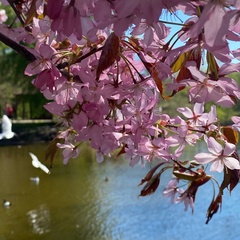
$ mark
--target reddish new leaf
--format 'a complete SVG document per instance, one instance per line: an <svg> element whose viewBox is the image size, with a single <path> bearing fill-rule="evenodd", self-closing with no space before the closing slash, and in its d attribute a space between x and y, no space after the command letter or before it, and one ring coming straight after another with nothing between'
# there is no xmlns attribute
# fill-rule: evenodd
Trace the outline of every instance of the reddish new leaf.
<svg viewBox="0 0 240 240"><path fill-rule="evenodd" d="M154 63L150 63L146 61L143 58L139 53L138 55L140 58L145 67L150 74L153 79L154 80L157 87L163 99L167 100L171 97L168 96L165 96L164 91L164 85L162 81L159 77L159 73Z"/></svg>
<svg viewBox="0 0 240 240"><path fill-rule="evenodd" d="M180 82L185 79L191 79L193 78L191 72L184 66L183 66L180 71L176 79L177 82ZM181 87L182 90L184 87Z"/></svg>
<svg viewBox="0 0 240 240"><path fill-rule="evenodd" d="M99 78L102 72L111 66L115 61L119 55L119 37L114 34L116 33L112 32L107 39L103 48L99 61L96 74L96 80L99 80Z"/></svg>
<svg viewBox="0 0 240 240"><path fill-rule="evenodd" d="M190 181L193 186L198 187L204 184L211 179L211 176L207 175L205 172L202 168L197 169L197 171L195 172L189 169L185 168L185 170L184 172L182 168L180 171L177 169L173 171L173 173L177 178L182 180L186 180Z"/></svg>
<svg viewBox="0 0 240 240"><path fill-rule="evenodd" d="M218 78L218 73L219 67L215 58L213 54L207 51L207 55L208 71L209 77L212 79L218 80L219 76Z"/></svg>
<svg viewBox="0 0 240 240"><path fill-rule="evenodd" d="M227 169L226 171L224 168L224 178L220 188L223 193L223 191L224 189L229 187L229 188L230 194L231 192L235 186L239 183L239 171L235 169L233 170Z"/></svg>
<svg viewBox="0 0 240 240"><path fill-rule="evenodd" d="M64 141L64 139L63 138L59 138L57 137L51 141L46 150L45 155L45 160L48 161L46 160L50 159L51 165L52 165L54 158L57 152L57 150L59 150L58 146L57 148L57 143L63 143Z"/></svg>
<svg viewBox="0 0 240 240"><path fill-rule="evenodd" d="M200 68L201 60L201 51L198 46L197 47L189 51L190 52L183 53L178 57L172 65L171 67L173 72L175 72L179 71L178 76L177 74L176 82L180 82L183 80L187 79L191 79L193 78L191 72L185 66L186 62L189 61L193 61L195 62L198 69ZM171 95L171 97L175 95L178 92L184 89L186 87L179 87L176 91L175 89Z"/></svg>
<svg viewBox="0 0 240 240"><path fill-rule="evenodd" d="M223 194L223 190L226 188L229 188L230 193L236 186L239 182L240 176L240 171L236 169L232 170L227 168L224 168L224 178L221 185L220 189L222 194ZM233 157L239 160L239 157L237 151L236 151L232 154L232 158Z"/></svg>
<svg viewBox="0 0 240 240"><path fill-rule="evenodd" d="M140 46L139 41L138 39L132 37L128 38L129 40L129 42L133 48L134 49L137 51L143 51L144 50L142 46Z"/></svg>
<svg viewBox="0 0 240 240"><path fill-rule="evenodd" d="M161 94L161 97L166 100L170 99L172 97L168 96L165 96L164 89L165 91L164 86L164 85L162 81L159 77L159 73L154 65L151 68L151 75L153 78Z"/></svg>
<svg viewBox="0 0 240 240"><path fill-rule="evenodd" d="M206 224L208 224L208 223L211 219L215 213L217 213L222 204L222 195L219 191L219 193L215 200L213 199L207 211L207 219Z"/></svg>
<svg viewBox="0 0 240 240"><path fill-rule="evenodd" d="M150 180L157 169L165 163L163 162L158 164L150 170L147 174L141 181L138 186L139 186L146 182Z"/></svg>
<svg viewBox="0 0 240 240"><path fill-rule="evenodd" d="M158 187L160 182L160 177L161 173L158 173L154 175L146 184L141 191L140 195L138 196L145 196L150 195L154 193Z"/></svg>
<svg viewBox="0 0 240 240"><path fill-rule="evenodd" d="M36 0L33 0L31 4L31 6L27 13L26 18L24 25L25 27L32 22L33 18L37 16L38 15L36 11Z"/></svg>
<svg viewBox="0 0 240 240"><path fill-rule="evenodd" d="M238 137L239 139L238 132L231 127L229 126L225 126L221 128L223 129L222 130L224 135L227 139L227 141L233 144L237 144L238 142Z"/></svg>

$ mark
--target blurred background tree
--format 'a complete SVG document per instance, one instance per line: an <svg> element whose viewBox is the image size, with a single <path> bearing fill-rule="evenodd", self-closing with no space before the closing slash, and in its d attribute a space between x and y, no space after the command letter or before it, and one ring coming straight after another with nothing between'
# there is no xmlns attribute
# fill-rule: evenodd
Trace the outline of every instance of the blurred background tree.
<svg viewBox="0 0 240 240"><path fill-rule="evenodd" d="M192 106L188 101L187 93L188 89L186 88L175 95L174 98L169 98L171 99L167 100L162 99L161 104L161 105L163 112L166 112L172 117L178 114L177 110L176 112L177 107L189 107L191 108ZM230 116L240 116L240 103L238 100L238 103L231 108L226 108L218 106L217 105L217 109L218 117L222 124L225 125L232 123ZM236 72L231 74L230 73L230 77L237 81L238 85L240 85L240 72ZM207 103L205 107L209 112L211 105L211 103ZM167 96L169 94L170 96L170 93L169 93L165 95Z"/></svg>
<svg viewBox="0 0 240 240"><path fill-rule="evenodd" d="M28 63L24 58L5 45L1 41L0 44L0 105L0 114L4 114L6 104L12 105L14 111L13 118L24 119L33 119L52 118L51 114L42 107L47 101L37 89L31 83L32 79L24 75L24 70ZM6 23L10 26L10 25L19 23L15 21L13 10L7 6L1 5L0 8L4 9L7 13L8 19Z"/></svg>

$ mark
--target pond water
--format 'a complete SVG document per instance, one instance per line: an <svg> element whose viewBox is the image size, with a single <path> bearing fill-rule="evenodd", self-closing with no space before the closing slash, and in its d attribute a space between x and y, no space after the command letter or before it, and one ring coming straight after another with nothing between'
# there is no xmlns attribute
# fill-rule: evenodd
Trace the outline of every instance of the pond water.
<svg viewBox="0 0 240 240"><path fill-rule="evenodd" d="M149 169L149 165L144 168L140 166L130 168L127 161L120 159L108 160L100 164L96 163L92 151L84 150L81 155L81 159L72 160L68 165L63 165L61 156L57 154L50 176L40 170L33 167L28 152L33 152L42 161L47 144L36 144L22 147L13 146L0 148L0 200L7 199L13 204L8 209L0 205L0 240L54 240L58 239L75 240L150 240L162 239L166 240L209 239L214 240L239 239L240 209L240 196L239 187L233 192L231 198L227 191L224 196L222 212L215 215L208 225L205 224L206 218L206 211L212 197L212 186L210 182L207 188L200 189L197 195L194 215L189 211L185 212L183 204L171 205L169 199L163 198L161 192L170 177L167 173L161 181L161 186L156 193L148 197L138 197L141 189L137 186ZM38 176L40 180L38 184L30 179Z"/></svg>

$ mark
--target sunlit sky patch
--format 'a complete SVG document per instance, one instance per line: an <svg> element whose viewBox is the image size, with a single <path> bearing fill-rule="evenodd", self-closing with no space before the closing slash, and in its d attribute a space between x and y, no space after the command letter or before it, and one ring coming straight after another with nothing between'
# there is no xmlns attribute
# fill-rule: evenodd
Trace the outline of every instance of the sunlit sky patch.
<svg viewBox="0 0 240 240"><path fill-rule="evenodd" d="M171 32L167 39L166 38L166 43L173 35L173 34L180 30L184 24L185 21L191 17L182 13L182 11L177 11L176 13L168 14L170 13L163 14L160 20L167 22L170 24L166 23L166 27L167 26L171 28ZM230 51L231 50L235 50L239 48L239 42L229 41L228 39ZM178 42L177 40L174 46L175 46L175 48L183 45L183 43L180 39ZM232 61L234 63L239 63L239 59L238 61L235 57ZM222 64L221 62L220 65Z"/></svg>

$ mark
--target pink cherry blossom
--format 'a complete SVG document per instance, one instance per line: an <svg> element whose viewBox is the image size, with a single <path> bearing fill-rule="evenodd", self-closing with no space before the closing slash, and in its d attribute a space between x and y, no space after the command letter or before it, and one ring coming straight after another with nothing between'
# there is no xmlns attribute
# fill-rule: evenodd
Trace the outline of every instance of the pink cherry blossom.
<svg viewBox="0 0 240 240"><path fill-rule="evenodd" d="M187 211L189 206L190 206L191 210L192 208L192 214L194 211L194 199L192 195L186 191L184 192L180 195L180 196L176 198L175 202L178 203L179 203L183 202L185 206L185 209L183 210Z"/></svg>
<svg viewBox="0 0 240 240"><path fill-rule="evenodd" d="M189 131L189 127L185 121L179 117L174 117L171 122L173 127L172 128L172 129L175 134L172 135L166 138L166 141L169 146L173 147L177 147L174 152L174 156L177 158L178 158L182 155L184 148L185 150L186 145L189 145L194 146L199 138L199 136L195 133L190 130Z"/></svg>
<svg viewBox="0 0 240 240"><path fill-rule="evenodd" d="M189 97L190 101L194 102L198 102L201 103L213 101L222 106L229 107L233 105L234 103L233 101L226 91L226 90L222 85L221 79L217 81L209 79L207 76L197 69L193 62L188 62L187 66L190 71L195 79L196 80L189 80L188 79L187 84L191 87L189 91Z"/></svg>
<svg viewBox="0 0 240 240"><path fill-rule="evenodd" d="M155 157L156 158L168 160L170 156L169 149L167 145L164 140L160 138L158 139L154 139L153 141L149 141L149 139L145 138L146 139L142 139L142 140L139 144L139 149L137 152L138 155L143 156L144 159L148 161L153 161Z"/></svg>
<svg viewBox="0 0 240 240"><path fill-rule="evenodd" d="M234 116L233 115L232 120L234 123L232 126L234 129L240 132L240 117L236 116Z"/></svg>
<svg viewBox="0 0 240 240"><path fill-rule="evenodd" d="M177 108L178 112L182 113L188 120L188 124L191 126L200 126L202 121L201 118L204 112L204 104L202 103L195 103L194 106L193 110L189 109L191 108L185 107Z"/></svg>
<svg viewBox="0 0 240 240"><path fill-rule="evenodd" d="M177 195L179 195L183 193L183 189L177 187L178 183L179 183L179 179L178 178L175 178L171 179L166 187L163 192L163 195L166 197L170 197L171 202L174 203Z"/></svg>
<svg viewBox="0 0 240 240"><path fill-rule="evenodd" d="M74 146L73 144L69 143L65 143L63 144L57 143L57 145L59 148L63 148L64 149L62 153L64 160L63 159L64 164L67 164L70 158L74 158L78 157L79 153L80 153L80 149Z"/></svg>
<svg viewBox="0 0 240 240"><path fill-rule="evenodd" d="M98 163L100 163L104 161L104 155L100 152L96 152L96 159Z"/></svg>
<svg viewBox="0 0 240 240"><path fill-rule="evenodd" d="M134 36L145 34L144 35L142 42L146 47L150 46L152 43L154 39L154 33L156 32L158 38L161 40L166 38L168 34L168 28L162 23L161 22L157 23L153 23L152 26L150 26L145 22L147 21L142 21L135 27L134 27L132 32L130 33Z"/></svg>
<svg viewBox="0 0 240 240"><path fill-rule="evenodd" d="M54 54L56 52L53 48L46 44L42 44L39 49L39 54L38 59L28 64L27 68L25 70L25 74L30 76L41 73L43 71L47 69L51 69L54 66L52 61L51 59Z"/></svg>
<svg viewBox="0 0 240 240"><path fill-rule="evenodd" d="M223 145L222 145L216 141L212 136L207 139L208 149L210 153L200 153L195 155L195 159L201 164L212 163L210 169L210 171L214 171L221 172L223 171L224 167L226 167L232 170L235 169L240 169L240 165L239 160L233 157L232 155L235 151L236 150L236 146L235 145L228 142L224 142Z"/></svg>
<svg viewBox="0 0 240 240"><path fill-rule="evenodd" d="M48 3L47 8L47 12L48 16L52 19L56 19L60 14L62 7L64 3L64 0L60 0L56 2L57 1L51 0L49 0Z"/></svg>
<svg viewBox="0 0 240 240"><path fill-rule="evenodd" d="M43 19L41 19L33 18L33 26L32 33L33 35L37 40L35 48L35 50L39 51L39 47L43 44L46 43L46 44L51 46L55 41L54 39L55 35L54 32L51 31L51 24L50 20L47 16Z"/></svg>

